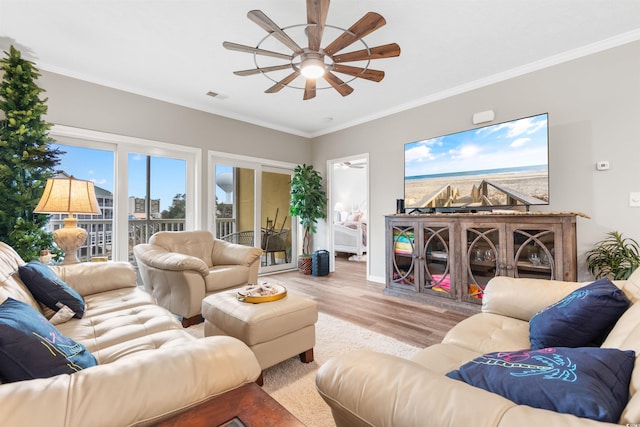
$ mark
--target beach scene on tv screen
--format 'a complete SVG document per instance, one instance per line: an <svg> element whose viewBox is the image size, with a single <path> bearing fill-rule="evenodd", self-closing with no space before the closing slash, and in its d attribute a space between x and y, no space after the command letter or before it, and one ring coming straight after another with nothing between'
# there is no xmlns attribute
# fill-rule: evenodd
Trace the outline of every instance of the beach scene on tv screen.
<svg viewBox="0 0 640 427"><path fill-rule="evenodd" d="M405 205L409 208L435 208L440 207L469 208L487 206L545 205L549 203L548 174L548 128L547 113L406 144L405 145Z"/></svg>

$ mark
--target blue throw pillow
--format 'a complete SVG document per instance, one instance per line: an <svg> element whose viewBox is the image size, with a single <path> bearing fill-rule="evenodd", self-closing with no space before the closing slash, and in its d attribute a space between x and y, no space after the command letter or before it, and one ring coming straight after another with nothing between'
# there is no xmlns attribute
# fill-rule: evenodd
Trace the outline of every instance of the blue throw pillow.
<svg viewBox="0 0 640 427"><path fill-rule="evenodd" d="M82 318L85 308L85 304L83 299L76 291L63 281L47 266L38 261L31 261L26 264L19 267L19 274L22 281L33 295L35 299L56 312L65 305L75 312L74 317L78 318Z"/></svg>
<svg viewBox="0 0 640 427"><path fill-rule="evenodd" d="M531 348L536 349L550 347L577 347L599 345L616 322L629 306L630 302L623 292L611 282L608 278L604 278L582 287L573 292L558 302L548 307L534 315L529 322Z"/></svg>
<svg viewBox="0 0 640 427"><path fill-rule="evenodd" d="M44 316L31 306L22 302L9 298L0 305L0 376L3 382L12 382L40 378L45 378L61 374L70 374L89 367L97 365L96 359L84 346L61 334Z"/></svg>
<svg viewBox="0 0 640 427"><path fill-rule="evenodd" d="M611 423L617 423L628 401L630 380L635 360L635 353L611 348L586 347L582 348L549 348L537 350L523 350L515 352L501 352L486 354L464 365L458 370L447 373L447 376L500 395L516 403Z"/></svg>

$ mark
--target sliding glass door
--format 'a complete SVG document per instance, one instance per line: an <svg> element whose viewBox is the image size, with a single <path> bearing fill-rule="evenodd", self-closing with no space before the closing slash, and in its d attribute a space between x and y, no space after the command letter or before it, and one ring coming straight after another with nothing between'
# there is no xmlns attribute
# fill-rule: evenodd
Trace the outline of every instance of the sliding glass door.
<svg viewBox="0 0 640 427"><path fill-rule="evenodd" d="M292 265L292 246L291 219L289 215L291 172L274 168L264 167L261 173L261 192L262 196L261 213L261 246L264 252L262 261L263 271L278 270L283 264L289 269Z"/></svg>
<svg viewBox="0 0 640 427"><path fill-rule="evenodd" d="M292 260L296 256L293 243L297 236L291 225L291 219L288 213L289 208L290 184L293 166L287 167L265 165L260 159L236 158L226 158L221 154L212 156L212 168L214 195L210 198L216 201L211 208L212 216L212 230L216 237L230 242L262 248L264 252L261 261L261 273L296 267Z"/></svg>
<svg viewBox="0 0 640 427"><path fill-rule="evenodd" d="M255 223L255 172L252 168L234 166L227 164L215 164L215 226L214 233L217 238L249 246L254 246L256 241L254 233Z"/></svg>

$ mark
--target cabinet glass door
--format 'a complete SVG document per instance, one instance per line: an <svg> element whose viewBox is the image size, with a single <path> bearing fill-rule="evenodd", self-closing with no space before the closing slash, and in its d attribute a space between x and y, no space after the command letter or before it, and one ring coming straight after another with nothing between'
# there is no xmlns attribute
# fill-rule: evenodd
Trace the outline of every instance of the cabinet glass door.
<svg viewBox="0 0 640 427"><path fill-rule="evenodd" d="M555 237L557 233L554 226L550 224L549 228L533 229L514 229L511 233L513 241L512 261L511 262L515 267L513 271L513 277L532 278L555 279Z"/></svg>
<svg viewBox="0 0 640 427"><path fill-rule="evenodd" d="M501 252L501 244L500 239L501 233L499 225L488 225L480 227L469 226L468 228L463 227L463 234L467 240L464 243L466 250L463 265L465 270L463 276L466 280L463 282L466 287L466 292L462 296L463 300L481 304L484 290L489 280L494 277L501 274L502 267L504 264L503 256Z"/></svg>
<svg viewBox="0 0 640 427"><path fill-rule="evenodd" d="M455 298L456 294L455 286L451 285L455 283L455 274L452 268L454 261L453 250L450 237L452 234L448 225L438 226L426 226L422 226L423 242L422 252L424 261L422 264L424 281L423 280L421 291L431 293L435 295L440 296Z"/></svg>
<svg viewBox="0 0 640 427"><path fill-rule="evenodd" d="M394 225L392 229L393 240L392 243L393 254L392 259L392 271L391 284L396 287L416 289L416 267L415 262L417 253L415 247L416 235L416 228L412 225Z"/></svg>

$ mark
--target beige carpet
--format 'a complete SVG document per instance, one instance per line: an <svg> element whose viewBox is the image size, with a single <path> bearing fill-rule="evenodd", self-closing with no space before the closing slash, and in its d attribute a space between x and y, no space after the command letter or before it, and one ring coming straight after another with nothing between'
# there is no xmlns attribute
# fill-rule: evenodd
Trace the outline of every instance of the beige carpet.
<svg viewBox="0 0 640 427"><path fill-rule="evenodd" d="M333 419L329 408L324 402L315 389L315 375L319 366L327 360L336 355L358 349L370 349L407 358L417 351L416 347L325 314L319 312L319 319L316 325L316 346L314 350L315 361L309 364L302 364L298 357L292 358L265 371L265 383L263 388L275 399L309 427L334 427ZM202 335L203 323L190 328L196 336Z"/></svg>

